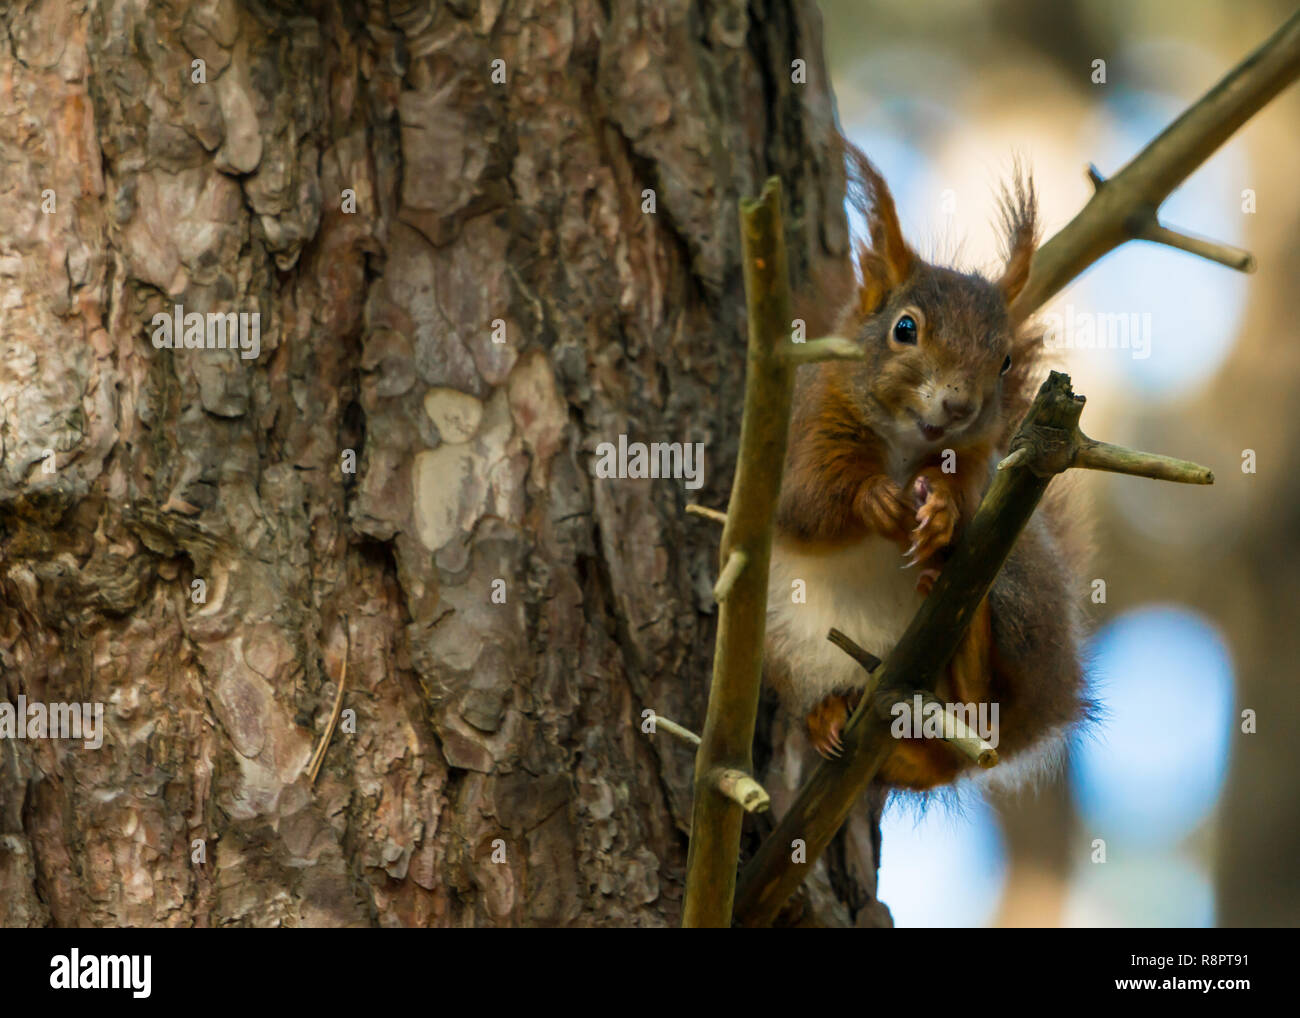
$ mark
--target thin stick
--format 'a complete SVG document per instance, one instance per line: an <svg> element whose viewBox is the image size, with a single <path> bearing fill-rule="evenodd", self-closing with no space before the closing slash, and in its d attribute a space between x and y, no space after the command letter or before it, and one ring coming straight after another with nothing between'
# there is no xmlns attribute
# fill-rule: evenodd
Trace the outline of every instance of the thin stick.
<svg viewBox="0 0 1300 1018"><path fill-rule="evenodd" d="M746 553L740 550L733 550L728 557L715 585L713 593L715 601L719 603L724 602L744 570L748 560Z"/></svg>
<svg viewBox="0 0 1300 1018"><path fill-rule="evenodd" d="M779 179L770 178L758 200L741 201L740 218L748 326L748 347L745 397L737 466L719 552L724 578L735 551L747 557L721 602L707 714L696 760L693 810L682 924L686 927L730 927L744 808L718 788L713 771L719 768L752 773L752 748L758 708L766 620L768 575L774 514L781 481L791 406L794 368L780 352L788 342L788 327L792 318Z"/></svg>
<svg viewBox="0 0 1300 1018"><path fill-rule="evenodd" d="M684 508L686 512L725 526L726 522L726 514L717 510L697 504L691 503Z"/></svg>
<svg viewBox="0 0 1300 1018"><path fill-rule="evenodd" d="M982 738L978 733L968 727L963 720L951 709L945 708L943 737L948 743L968 757L980 767L986 769L993 767L1000 761L995 747Z"/></svg>
<svg viewBox="0 0 1300 1018"><path fill-rule="evenodd" d="M869 674L881 665L881 660L861 647L841 631L832 627L828 632L827 639L855 659Z"/></svg>
<svg viewBox="0 0 1300 1018"><path fill-rule="evenodd" d="M998 463L996 469L999 471L1005 470L1021 464L1028 460L1029 456L1029 452L1027 448L1022 447L1013 451Z"/></svg>
<svg viewBox="0 0 1300 1018"><path fill-rule="evenodd" d="M1151 222L1137 232L1136 239L1154 242L1190 253L1241 272L1253 273L1257 266L1255 258L1249 251L1169 228L1157 222Z"/></svg>
<svg viewBox="0 0 1300 1018"><path fill-rule="evenodd" d="M782 353L789 363L797 365L833 360L862 360L865 355L865 349L862 345L840 337L827 337L800 343L789 343L783 346Z"/></svg>
<svg viewBox="0 0 1300 1018"><path fill-rule="evenodd" d="M314 785L325 758L329 743L336 728L340 716L348 667L348 657L350 653L350 631L347 614L342 614L341 618L343 623L345 635L345 654L331 714L329 721L309 764L310 785Z"/></svg>
<svg viewBox="0 0 1300 1018"><path fill-rule="evenodd" d="M661 729L697 747L702 741L699 735L661 715L656 714L653 719L655 733Z"/></svg>
<svg viewBox="0 0 1300 1018"><path fill-rule="evenodd" d="M909 693L878 695L873 700L877 714L882 718L892 722L895 718L895 707L901 703L907 705L909 711L916 714L917 697L920 697L920 712L938 711L943 716L943 726L940 734L943 739L979 766L986 769L996 765L999 758L995 747L970 728L956 712L954 705L946 705L924 690L913 690Z"/></svg>
<svg viewBox="0 0 1300 1018"><path fill-rule="evenodd" d="M1159 223L1155 206L1143 203L1137 206L1126 222L1131 239L1143 240L1179 249L1236 270L1248 273L1255 272L1256 262L1251 253L1242 249L1210 240L1182 231L1176 231ZM1107 181L1094 164L1090 164L1086 172L1096 191L1100 191Z"/></svg>
<svg viewBox="0 0 1300 1018"><path fill-rule="evenodd" d="M766 812L770 806L770 796L757 781L744 772L729 768L716 768L711 773L712 783L722 794L740 805L746 812L753 813Z"/></svg>
<svg viewBox="0 0 1300 1018"><path fill-rule="evenodd" d="M1152 453L1143 452L1082 437L1072 465L1077 467L1146 477L1152 479L1193 484L1212 484L1215 476L1208 468L1192 462Z"/></svg>

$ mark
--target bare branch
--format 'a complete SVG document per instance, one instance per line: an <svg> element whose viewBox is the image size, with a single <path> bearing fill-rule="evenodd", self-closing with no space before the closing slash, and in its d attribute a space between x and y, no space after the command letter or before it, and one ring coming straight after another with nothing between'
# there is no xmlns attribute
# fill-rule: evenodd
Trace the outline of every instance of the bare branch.
<svg viewBox="0 0 1300 1018"><path fill-rule="evenodd" d="M1089 173L1096 192L1084 208L1033 256L1029 281L1011 309L1014 319L1024 320L1091 264L1122 243L1138 237L1154 223L1159 205L1230 136L1300 74L1300 12L1295 13L1278 31L1179 117L1119 172L1107 180L1092 166ZM1208 241L1192 253L1224 255L1227 250ZM1149 210L1150 224L1145 214L1134 217L1139 210ZM1169 238L1160 235L1160 242L1169 244Z"/></svg>
<svg viewBox="0 0 1300 1018"><path fill-rule="evenodd" d="M788 342L788 324L792 319L779 179L771 178L759 199L741 201L740 212L749 337L745 397L738 462L719 551L722 567L718 629L707 715L696 759L694 800L682 922L685 927L727 927L731 926L743 807L718 787L715 770L731 770L747 776L752 770L752 748L760 691L773 520L781 482L792 399L794 367L781 351ZM743 567L733 565L736 553L745 555ZM722 582L734 573L729 585Z"/></svg>
<svg viewBox="0 0 1300 1018"><path fill-rule="evenodd" d="M725 526L727 517L725 513L714 509L697 504L691 503L684 508L686 512Z"/></svg>
<svg viewBox="0 0 1300 1018"><path fill-rule="evenodd" d="M654 731L657 732L661 729L695 746L700 745L701 739L699 735L663 716L655 714L653 719Z"/></svg>
<svg viewBox="0 0 1300 1018"><path fill-rule="evenodd" d="M762 786L749 775L739 770L728 768L716 768L711 773L711 781L722 794L742 806L745 811L751 813L765 812L770 806L770 796Z"/></svg>
<svg viewBox="0 0 1300 1018"><path fill-rule="evenodd" d="M865 650L840 630L833 628L828 631L827 639L852 657L869 673L873 672L881 664L881 660Z"/></svg>
<svg viewBox="0 0 1300 1018"><path fill-rule="evenodd" d="M1022 447L1013 451L1006 457L997 464L997 471L1005 470L1021 464L1029 458L1029 452L1027 448Z"/></svg>
<svg viewBox="0 0 1300 1018"><path fill-rule="evenodd" d="M944 720L942 732L943 739L982 768L990 768L996 765L999 759L996 749L966 725L964 721L951 709L923 690L915 690L909 699L914 700L917 695L921 697L922 709L937 709L942 715ZM892 712L882 704L887 717L892 717ZM891 696L889 700L890 705L896 702Z"/></svg>
<svg viewBox="0 0 1300 1018"><path fill-rule="evenodd" d="M716 602L720 603L724 602L744 570L748 561L748 555L743 550L733 550L728 557L713 590L713 595Z"/></svg>
<svg viewBox="0 0 1300 1018"><path fill-rule="evenodd" d="M1176 231L1162 225L1156 220L1140 228L1136 233L1136 239L1149 241L1182 250L1241 272L1252 273L1256 268L1256 261L1253 255L1246 250L1187 233Z"/></svg>
<svg viewBox="0 0 1300 1018"><path fill-rule="evenodd" d="M866 354L863 346L841 337L826 337L801 343L788 343L783 346L782 353L790 364L797 365L833 360L862 360Z"/></svg>
<svg viewBox="0 0 1300 1018"><path fill-rule="evenodd" d="M1152 479L1193 484L1212 484L1215 476L1208 468L1192 462L1156 454L1142 452L1090 439L1081 435L1080 444L1072 465L1078 467L1141 476Z"/></svg>

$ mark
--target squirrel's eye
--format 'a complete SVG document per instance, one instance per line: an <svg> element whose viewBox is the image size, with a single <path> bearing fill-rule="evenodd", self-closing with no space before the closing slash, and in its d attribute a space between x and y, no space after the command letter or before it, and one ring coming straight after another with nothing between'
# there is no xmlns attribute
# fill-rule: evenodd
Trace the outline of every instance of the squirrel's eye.
<svg viewBox="0 0 1300 1018"><path fill-rule="evenodd" d="M1012 360L1010 355L1007 355L1000 370L1000 374L1006 374L1009 370L1012 364Z"/></svg>
<svg viewBox="0 0 1300 1018"><path fill-rule="evenodd" d="M915 319L910 315L904 314L895 324L893 330L893 337L896 342L903 344L916 344L918 331Z"/></svg>

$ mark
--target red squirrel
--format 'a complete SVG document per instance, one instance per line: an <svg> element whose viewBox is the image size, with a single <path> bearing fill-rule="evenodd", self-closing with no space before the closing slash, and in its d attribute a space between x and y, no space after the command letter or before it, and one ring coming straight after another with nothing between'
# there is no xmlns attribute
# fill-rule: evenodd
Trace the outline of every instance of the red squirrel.
<svg viewBox="0 0 1300 1018"><path fill-rule="evenodd" d="M868 678L859 664L827 640L828 629L836 628L883 660L905 630L942 568L946 552L976 508L1041 378L1036 355L1043 345L1032 329L1014 327L1007 309L1025 285L1037 239L1037 210L1032 181L1018 172L1001 200L1006 262L996 280L927 263L903 239L891 193L870 160L845 142L852 200L865 217L871 244L859 246L856 278L833 332L863 345L865 359L805 365L798 374L771 560L764 672L788 711L805 719L812 744L824 757L839 753L841 731ZM998 753L1003 760L1051 741L1090 712L1079 655L1081 613L1070 550L1076 517L1051 496L1034 513L935 689L941 702L998 704ZM882 766L877 780L894 787L923 791L955 780L972 762L942 741L903 737ZM802 579L803 599L791 595Z"/></svg>

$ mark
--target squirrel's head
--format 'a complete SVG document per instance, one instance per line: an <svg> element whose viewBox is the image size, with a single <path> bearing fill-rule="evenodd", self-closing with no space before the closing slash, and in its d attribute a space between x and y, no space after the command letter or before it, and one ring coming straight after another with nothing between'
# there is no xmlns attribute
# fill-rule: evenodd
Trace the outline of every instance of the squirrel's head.
<svg viewBox="0 0 1300 1018"><path fill-rule="evenodd" d="M860 276L857 298L842 320L839 333L865 346L866 358L849 369L850 387L873 427L894 445L922 453L954 444L969 444L995 437L1003 428L1003 387L1021 354L1008 307L1025 286L1036 241L1036 202L1032 183L1019 175L1002 199L1006 254L1005 267L997 280L930 264L918 257L902 236L892 198L881 176L862 154L851 149L852 195L865 215L872 244L860 246L858 261Z"/></svg>

